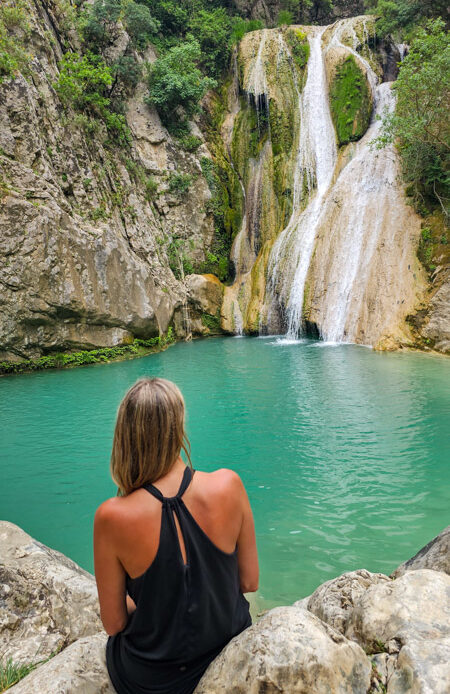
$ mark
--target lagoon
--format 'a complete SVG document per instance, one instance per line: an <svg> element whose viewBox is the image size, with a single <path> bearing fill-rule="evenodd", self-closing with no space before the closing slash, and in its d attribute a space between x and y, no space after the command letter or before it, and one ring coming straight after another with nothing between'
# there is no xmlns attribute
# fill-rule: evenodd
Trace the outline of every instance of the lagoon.
<svg viewBox="0 0 450 694"><path fill-rule="evenodd" d="M130 361L0 378L0 516L21 526L38 540L64 553L92 572L92 522L96 507L116 491L109 477L109 459L116 409L126 389L141 375L158 376L176 381L186 398L193 466L206 471L230 466L242 476L254 511L261 568L259 602L265 606L288 604L311 593L319 584L345 571L364 568L389 574L400 562L410 557L448 524L450 448L450 361L444 357L417 353L381 353L354 345L333 345L311 340L293 342L272 338L213 338L177 344L165 352Z"/></svg>

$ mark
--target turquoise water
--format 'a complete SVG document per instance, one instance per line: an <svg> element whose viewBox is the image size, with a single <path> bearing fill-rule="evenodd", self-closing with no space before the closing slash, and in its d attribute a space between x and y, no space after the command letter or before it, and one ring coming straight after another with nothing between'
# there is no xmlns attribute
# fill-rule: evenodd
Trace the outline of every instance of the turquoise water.
<svg viewBox="0 0 450 694"><path fill-rule="evenodd" d="M176 381L186 398L194 466L207 471L226 466L237 470L245 482L255 515L261 570L259 600L268 605L289 603L312 592L318 584L345 571L361 567L389 573L447 525L450 505L449 470L450 360L422 354L379 353L357 346L329 346L316 342L284 344L273 338L219 338L175 345L166 352L132 361L68 370L0 378L0 460L1 517L18 524L41 541L65 553L92 572L91 530L94 511L100 502L116 492L107 472L116 408L127 387L142 375L156 375Z"/></svg>

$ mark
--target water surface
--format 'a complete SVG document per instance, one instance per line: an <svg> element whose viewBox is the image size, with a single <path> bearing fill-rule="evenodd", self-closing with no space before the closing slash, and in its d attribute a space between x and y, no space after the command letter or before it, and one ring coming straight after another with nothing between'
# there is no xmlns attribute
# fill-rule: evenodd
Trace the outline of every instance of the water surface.
<svg viewBox="0 0 450 694"><path fill-rule="evenodd" d="M449 470L450 361L442 357L411 353L377 353L367 348L348 345L332 346L310 341L289 344L272 338L217 338L176 345L163 353L131 361L75 369L0 378L0 517L16 523L42 542L60 550L92 572L92 521L97 504L115 493L108 469L115 413L123 393L139 376L150 375L172 379L180 386L186 400L194 466L207 471L228 466L239 472L246 486L255 515L261 567L260 599L265 605L287 604L312 592L318 584L345 571L363 567L388 574L447 525L450 505Z"/></svg>

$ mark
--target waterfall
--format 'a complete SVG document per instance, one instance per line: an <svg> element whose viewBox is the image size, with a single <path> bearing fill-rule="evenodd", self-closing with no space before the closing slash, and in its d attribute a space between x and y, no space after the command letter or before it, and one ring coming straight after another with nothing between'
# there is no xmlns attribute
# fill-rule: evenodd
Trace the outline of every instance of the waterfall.
<svg viewBox="0 0 450 694"><path fill-rule="evenodd" d="M329 110L325 72L321 44L324 27L312 29L308 37L310 48L306 84L299 96L300 132L294 182L293 211L288 224L275 242L269 262L269 293L283 307L286 317L288 338L296 338L301 327L304 287L313 249L323 198L331 182L337 155L334 131ZM302 210L303 204L308 201L307 207Z"/></svg>

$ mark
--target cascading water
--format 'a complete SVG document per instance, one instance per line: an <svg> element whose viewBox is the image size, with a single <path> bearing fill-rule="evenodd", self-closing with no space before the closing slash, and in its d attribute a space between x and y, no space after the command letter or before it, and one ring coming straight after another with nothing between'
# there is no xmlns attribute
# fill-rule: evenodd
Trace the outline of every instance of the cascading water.
<svg viewBox="0 0 450 694"><path fill-rule="evenodd" d="M283 308L286 315L288 337L292 339L298 336L301 324L304 288L314 244L317 225L320 215L323 198L331 182L337 156L334 131L328 105L325 72L321 47L322 35L326 27L320 27L309 35L310 53L306 84L299 96L300 128L297 162L294 179L293 212L290 221L275 243L269 263L269 292ZM302 212L303 202L311 196L313 197Z"/></svg>

